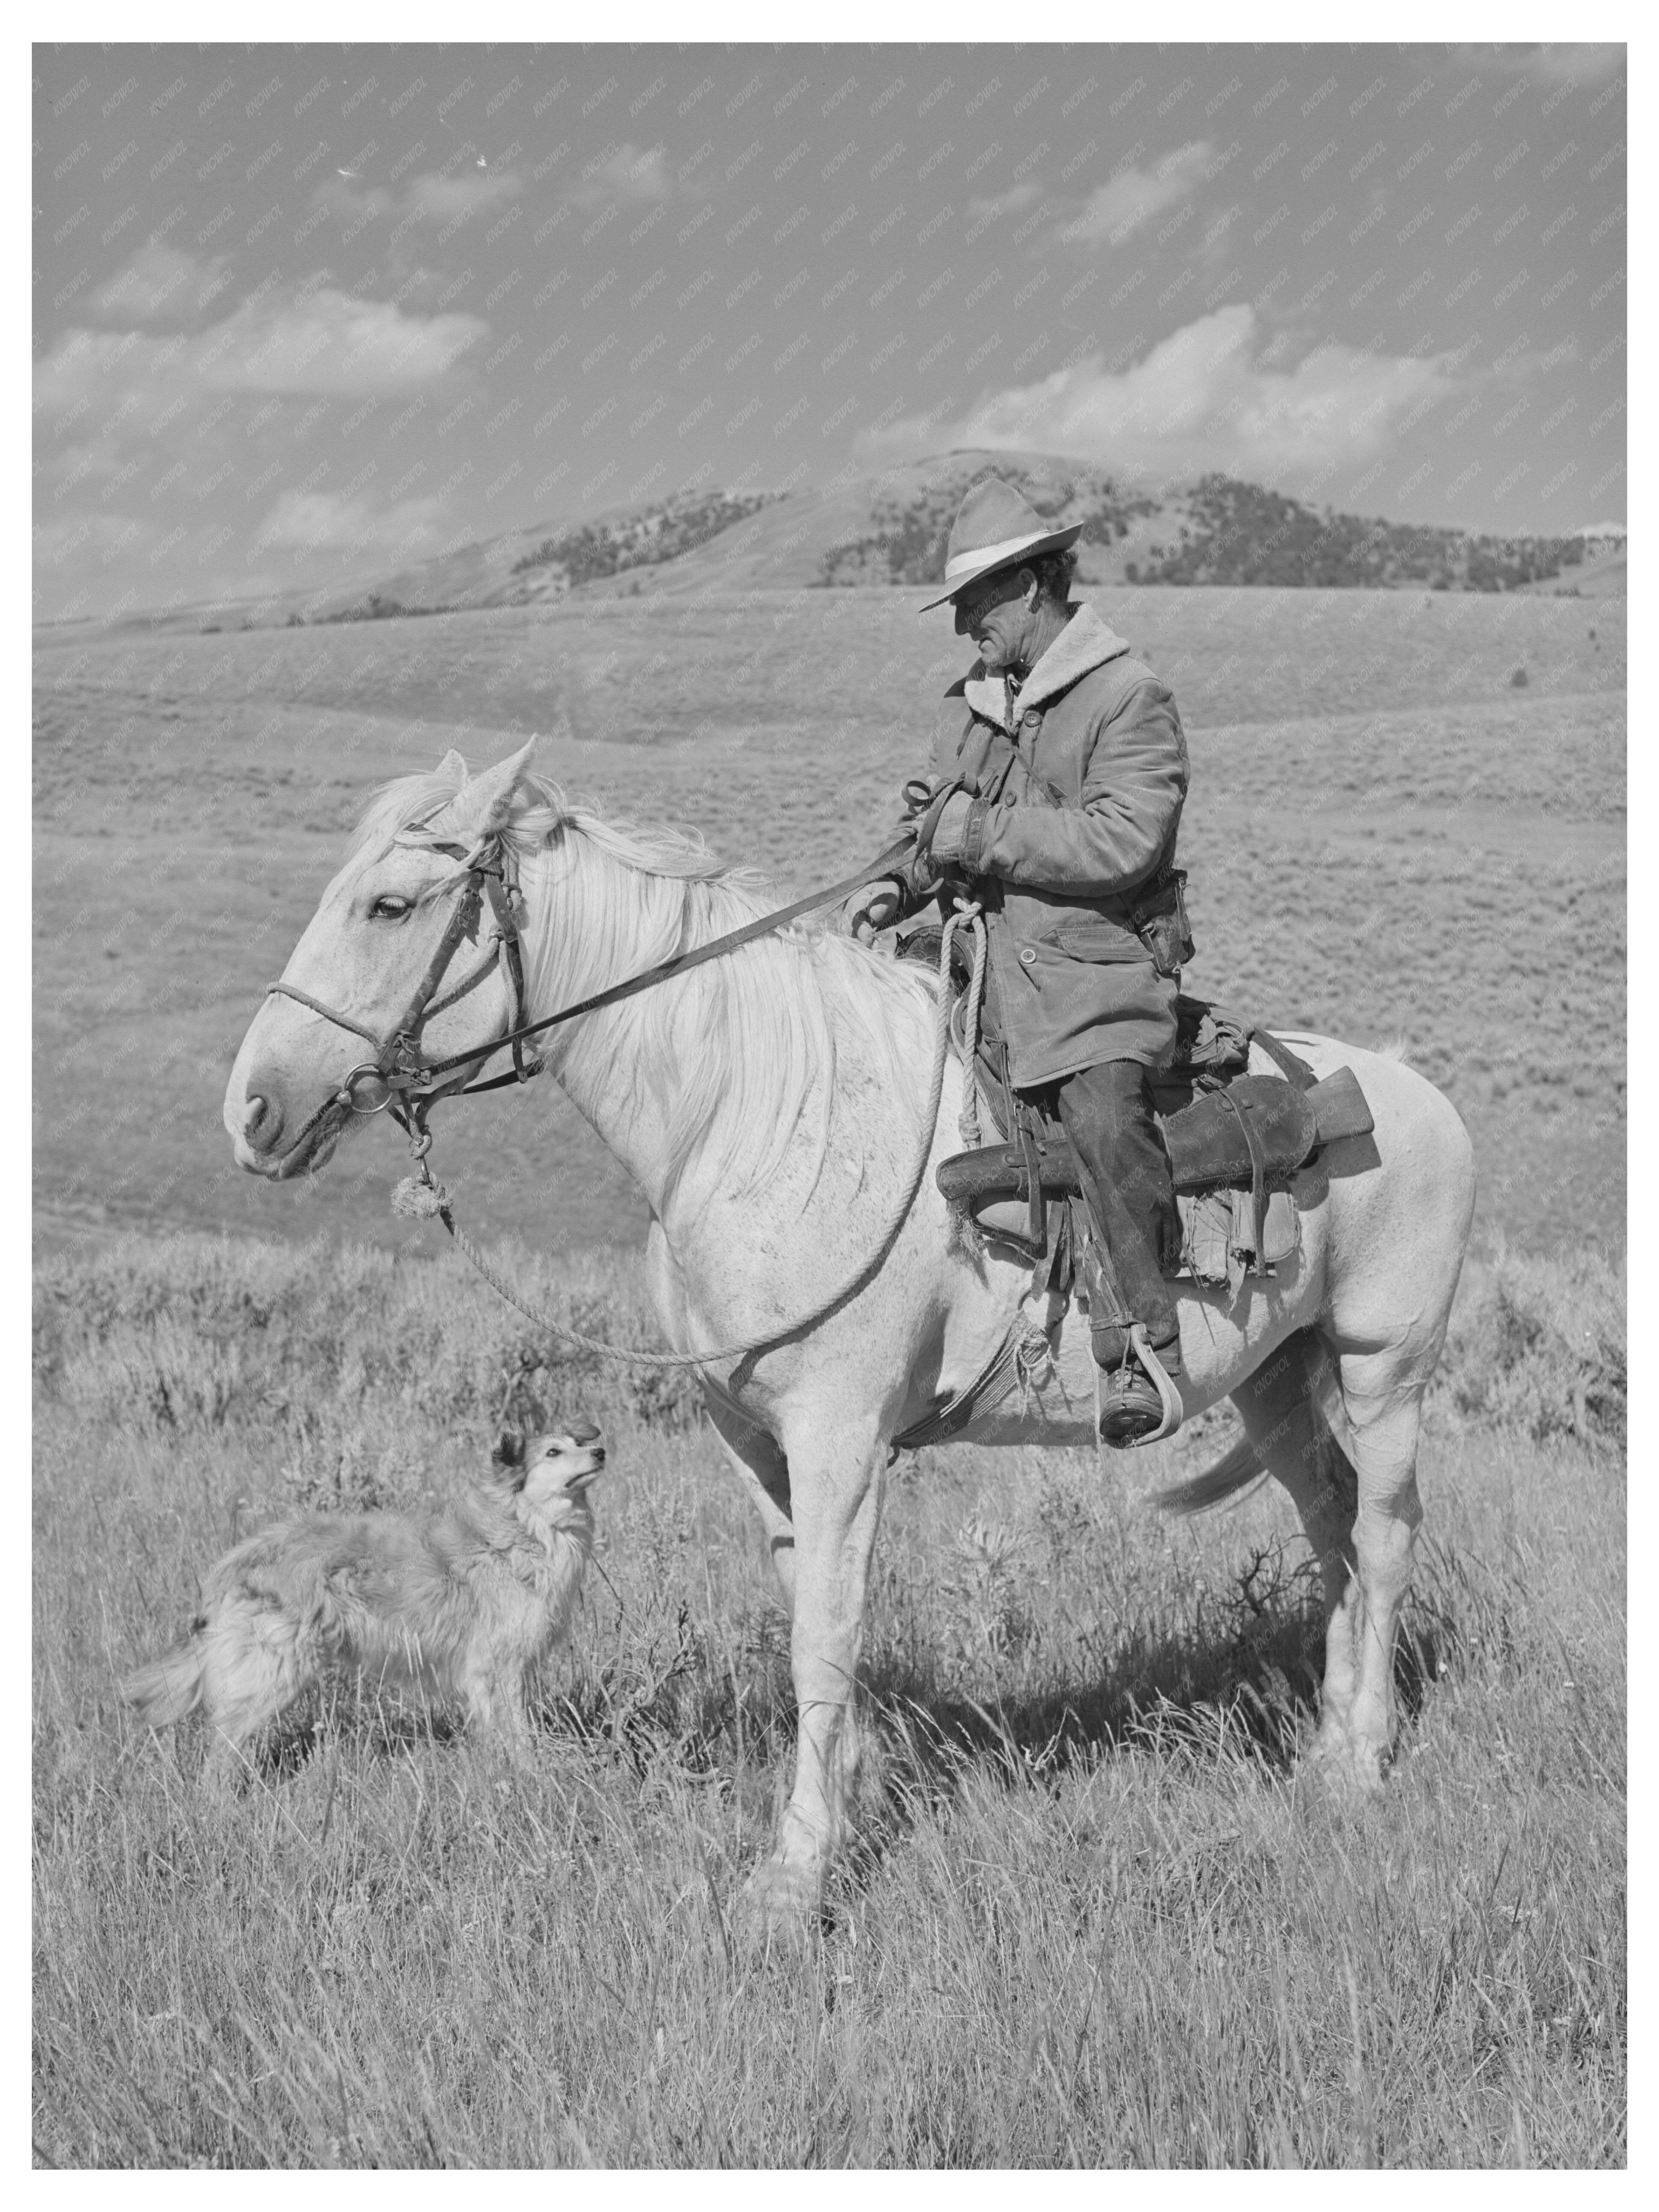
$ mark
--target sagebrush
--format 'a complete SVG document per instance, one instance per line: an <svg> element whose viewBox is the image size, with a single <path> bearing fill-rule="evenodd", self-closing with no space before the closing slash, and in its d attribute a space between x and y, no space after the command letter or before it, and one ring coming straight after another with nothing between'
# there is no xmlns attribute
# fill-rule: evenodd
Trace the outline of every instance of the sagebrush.
<svg viewBox="0 0 1659 2212"><path fill-rule="evenodd" d="M900 1464L890 1486L864 1672L874 1733L860 1836L804 1948L763 1952L745 1945L740 1884L767 1842L792 1748L787 1625L744 1506L689 1395L539 1343L456 1261L180 1237L46 1269L37 1304L34 2127L37 2160L57 2165L1619 2164L1626 2148L1624 1462L1586 1388L1587 1438L1557 1419L1559 1347L1546 1330L1514 1352L1504 1405L1468 1410L1495 1316L1549 1309L1547 1283L1505 1261L1463 1302L1423 1450L1426 1525L1399 1663L1407 1730L1387 1796L1373 1809L1328 1801L1296 1765L1321 1665L1317 1609L1291 1514L1270 1492L1206 1524L1165 1524L1143 1498L1224 1442L1224 1413L1132 1465L1085 1452L931 1451ZM176 1630L204 1565L239 1534L299 1502L417 1504L461 1476L503 1413L591 1413L611 1443L597 1556L572 1648L547 1673L533 1763L522 1773L395 1709L348 1709L229 1808L198 1790L194 1740L150 1738L115 1703L114 1674ZM651 1340L641 1287L619 1261L556 1271L520 1255L527 1288L596 1334Z"/></svg>

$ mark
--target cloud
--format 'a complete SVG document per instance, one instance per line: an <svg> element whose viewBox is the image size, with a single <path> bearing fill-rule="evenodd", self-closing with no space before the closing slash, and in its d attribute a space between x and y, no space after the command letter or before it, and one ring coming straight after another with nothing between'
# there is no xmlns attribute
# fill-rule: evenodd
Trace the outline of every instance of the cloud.
<svg viewBox="0 0 1659 2212"><path fill-rule="evenodd" d="M486 335L488 324L470 313L410 314L390 302L358 298L326 287L270 313L233 317L201 350L197 373L217 390L271 392L397 393L415 389L441 376Z"/></svg>
<svg viewBox="0 0 1659 2212"><path fill-rule="evenodd" d="M142 551L161 534L155 524L116 513L96 512L58 517L35 524L33 534L33 556L37 574L57 566L71 555L101 554L105 563L122 551Z"/></svg>
<svg viewBox="0 0 1659 2212"><path fill-rule="evenodd" d="M522 184L516 173L507 170L494 173L482 173L473 171L447 175L435 172L411 179L406 195L407 206L441 222L467 216L519 196Z"/></svg>
<svg viewBox="0 0 1659 2212"><path fill-rule="evenodd" d="M1261 326L1251 307L1239 303L1199 319L1153 347L1142 360L1115 373L1097 353L1032 384L991 392L955 417L930 414L901 420L865 444L866 451L899 453L956 446L1051 449L1099 460L1115 468L1185 476L1217 469L1270 482L1304 481L1324 465L1362 461L1390 447L1409 415L1425 413L1460 389L1449 361L1367 353L1328 339L1290 368L1261 356Z"/></svg>
<svg viewBox="0 0 1659 2212"><path fill-rule="evenodd" d="M358 298L325 283L302 295L252 296L212 329L161 338L134 329L119 333L76 329L66 332L36 368L34 397L37 417L58 417L64 428L98 409L111 422L131 424L133 435L198 410L204 398L221 393L394 395L418 389L440 379L488 332L488 323L467 313L414 314L391 302Z"/></svg>
<svg viewBox="0 0 1659 2212"><path fill-rule="evenodd" d="M1531 46L1521 45L1492 47L1474 46L1452 50L1459 61L1509 74L1524 75L1540 83L1587 85L1601 82L1625 64L1627 49L1621 44L1563 43Z"/></svg>
<svg viewBox="0 0 1659 2212"><path fill-rule="evenodd" d="M312 213L301 235L307 236L330 216L341 225L343 240L349 242L373 225L389 227L376 232L377 247L390 255L393 269L403 264L436 229L440 245L471 219L520 196L526 182L521 173L512 168L485 172L473 167L447 167L408 177L395 189L351 172L338 171L320 179L312 193Z"/></svg>
<svg viewBox="0 0 1659 2212"><path fill-rule="evenodd" d="M355 561L368 554L392 551L399 561L417 557L438 538L443 502L434 497L406 500L383 509L368 495L335 495L314 490L283 493L265 516L252 541L254 552L289 551L296 563L319 553L343 553Z"/></svg>
<svg viewBox="0 0 1659 2212"><path fill-rule="evenodd" d="M618 145L613 142L584 166L580 182L565 196L582 209L595 206L606 200L662 201L672 198L675 188L668 170L665 148L660 143L647 149L629 140Z"/></svg>
<svg viewBox="0 0 1659 2212"><path fill-rule="evenodd" d="M125 326L152 324L189 325L227 288L228 257L219 256L203 260L153 237L138 252L131 262L94 297L94 307L99 315Z"/></svg>
<svg viewBox="0 0 1659 2212"><path fill-rule="evenodd" d="M1121 171L1093 191L1079 213L1060 225L1054 236L1068 244L1121 244L1145 222L1188 196L1200 181L1215 151L1210 142L1202 140L1182 145L1149 167L1133 167Z"/></svg>

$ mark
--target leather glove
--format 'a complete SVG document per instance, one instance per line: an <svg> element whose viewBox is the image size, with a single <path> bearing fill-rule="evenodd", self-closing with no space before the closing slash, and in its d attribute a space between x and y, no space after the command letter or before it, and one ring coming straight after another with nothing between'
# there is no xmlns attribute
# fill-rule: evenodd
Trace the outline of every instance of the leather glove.
<svg viewBox="0 0 1659 2212"><path fill-rule="evenodd" d="M930 857L936 866L946 866L961 860L973 802L965 791L957 791L946 802L935 825L929 849Z"/></svg>
<svg viewBox="0 0 1659 2212"><path fill-rule="evenodd" d="M901 885L894 878L879 878L853 893L842 909L844 931L866 944L872 943L877 933L891 926L899 917L902 896Z"/></svg>

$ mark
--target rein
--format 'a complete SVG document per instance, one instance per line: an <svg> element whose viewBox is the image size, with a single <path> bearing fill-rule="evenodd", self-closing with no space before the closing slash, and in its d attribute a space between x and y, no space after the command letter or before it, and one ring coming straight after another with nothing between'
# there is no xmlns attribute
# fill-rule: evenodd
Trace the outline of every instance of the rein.
<svg viewBox="0 0 1659 2212"><path fill-rule="evenodd" d="M908 830L856 873L696 948L674 956L634 977L608 988L538 1021L507 1031L489 1049L491 1054L586 1013L620 1001L783 927L801 916L848 896L855 890L888 872L910 853L915 836ZM428 1066L428 1074L441 1074L478 1057L477 1052L458 1054ZM464 1095L496 1087L518 1077L501 1077L466 1086Z"/></svg>
<svg viewBox="0 0 1659 2212"><path fill-rule="evenodd" d="M915 831L908 829L856 873L532 1023L514 1022L500 1038L438 1060L426 1060L420 1043L425 1023L465 996L500 965L515 1018L526 1011L520 933L514 906L523 899L515 877L508 877L504 847L495 835L472 850L436 840L419 841L462 861L467 879L457 907L403 1018L382 1037L349 1016L283 980L268 986L266 995L285 995L376 1047L375 1059L351 1068L337 1091L302 1127L296 1146L333 1108L368 1115L392 1107L422 1158L429 1141L422 1117L438 1094L434 1084L459 1067L486 1060L510 1046L514 1063L513 1073L464 1085L457 1095L471 1095L526 1081L540 1071L541 1061L523 1053L524 1042L580 1016L611 1006L767 935L890 872L914 848ZM461 943L476 936L486 899L494 915L495 951L440 1000L434 998Z"/></svg>
<svg viewBox="0 0 1659 2212"><path fill-rule="evenodd" d="M876 1247L843 1282L809 1312L759 1337L700 1352L664 1353L617 1346L574 1330L524 1299L489 1261L454 1219L452 1202L445 1188L433 1179L427 1157L431 1138L423 1129L416 1150L420 1161L420 1177L406 1177L392 1193L393 1211L418 1219L436 1215L453 1241L501 1297L538 1328L578 1346L620 1361L664 1369L701 1369L775 1347L824 1320L864 1288L886 1260L914 1206L936 1135L950 1042L952 939L958 927L969 930L974 943L972 975L967 994L969 1045L964 1056L964 1100L960 1125L964 1141L978 1142L971 1051L978 1008L984 989L988 947L982 910L977 903L963 903L945 920L939 960L939 990L928 1094L917 1152L903 1189ZM931 1424L908 1433L906 1449L932 1437Z"/></svg>
<svg viewBox="0 0 1659 2212"><path fill-rule="evenodd" d="M425 1022L464 997L500 964L515 1015L524 1011L522 953L515 904L522 896L498 834L486 836L473 850L428 838L418 842L462 860L466 880L459 899L404 1016L383 1038L354 1018L280 980L266 994L285 995L376 1047L375 1059L356 1066L301 1132L300 1143L332 1108L368 1115L390 1107L407 1133L421 1174L405 1179L393 1194L394 1210L419 1218L437 1215L453 1240L500 1295L539 1328L605 1357L661 1368L702 1368L777 1346L826 1318L865 1286L887 1257L913 1207L933 1149L949 1053L951 943L957 928L967 927L975 943L969 1018L983 990L988 943L981 908L963 902L945 921L939 954L939 990L928 1096L918 1149L902 1194L876 1248L848 1278L807 1314L757 1339L696 1352L660 1353L616 1346L572 1330L522 1299L456 1224L447 1192L432 1176L428 1158L433 1139L424 1115L437 1095L434 1080L511 1046L514 1073L461 1086L462 1096L529 1079L543 1063L523 1056L523 1042L569 1020L620 1001L748 944L888 874L913 851L917 833L910 827L854 874L532 1023L516 1022L495 1041L434 1061L425 1059L420 1046ZM495 951L441 998L434 997L462 941L476 936L486 900L495 921Z"/></svg>

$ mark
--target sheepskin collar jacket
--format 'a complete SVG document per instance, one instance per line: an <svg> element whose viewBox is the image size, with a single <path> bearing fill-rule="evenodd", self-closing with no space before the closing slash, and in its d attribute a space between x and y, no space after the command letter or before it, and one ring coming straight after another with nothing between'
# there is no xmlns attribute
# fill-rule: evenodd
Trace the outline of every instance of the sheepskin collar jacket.
<svg viewBox="0 0 1659 2212"><path fill-rule="evenodd" d="M1175 1049L1176 969L1168 951L1170 935L1148 927L1148 908L1172 894L1176 836L1189 775L1184 732L1170 690L1085 602L1017 689L979 664L944 696L937 724L929 781L958 783L971 800L961 853L944 878L945 895L965 886L986 909L989 957L985 1034L1006 1044L1011 1082L1034 1089L1109 1059L1163 1066ZM907 885L914 905L941 888L939 872L916 863Z"/></svg>
<svg viewBox="0 0 1659 2212"><path fill-rule="evenodd" d="M962 686L967 705L981 719L1012 732L1023 714L1042 706L1095 668L1130 652L1129 643L1116 634L1087 603L1081 603L1063 629L1016 689L1003 674L989 675L980 660Z"/></svg>

